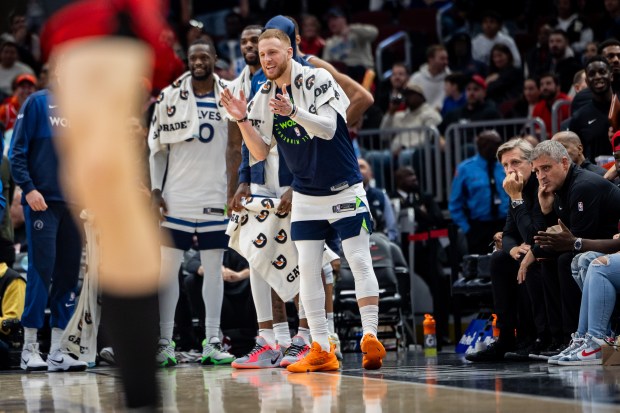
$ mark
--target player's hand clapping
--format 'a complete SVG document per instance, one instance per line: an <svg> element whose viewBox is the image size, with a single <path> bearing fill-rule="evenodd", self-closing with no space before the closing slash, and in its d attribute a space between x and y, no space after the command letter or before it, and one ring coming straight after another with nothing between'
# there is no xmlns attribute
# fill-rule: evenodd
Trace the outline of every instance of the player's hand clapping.
<svg viewBox="0 0 620 413"><path fill-rule="evenodd" d="M239 120L244 119L247 115L247 101L243 90L240 90L239 98L236 98L229 89L225 89L220 96L220 100L224 107L228 112L234 119Z"/></svg>

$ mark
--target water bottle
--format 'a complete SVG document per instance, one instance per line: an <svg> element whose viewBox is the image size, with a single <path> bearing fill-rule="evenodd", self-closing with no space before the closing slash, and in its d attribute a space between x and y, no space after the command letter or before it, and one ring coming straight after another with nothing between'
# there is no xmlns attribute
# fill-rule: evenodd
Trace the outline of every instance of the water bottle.
<svg viewBox="0 0 620 413"><path fill-rule="evenodd" d="M500 332L499 328L497 326L497 316L496 314L492 314L493 322L492 320L493 337L495 341L499 338Z"/></svg>
<svg viewBox="0 0 620 413"><path fill-rule="evenodd" d="M425 314L425 318L423 322L424 338L424 351L426 357L433 357L437 356L436 328L436 323L432 315L428 314Z"/></svg>

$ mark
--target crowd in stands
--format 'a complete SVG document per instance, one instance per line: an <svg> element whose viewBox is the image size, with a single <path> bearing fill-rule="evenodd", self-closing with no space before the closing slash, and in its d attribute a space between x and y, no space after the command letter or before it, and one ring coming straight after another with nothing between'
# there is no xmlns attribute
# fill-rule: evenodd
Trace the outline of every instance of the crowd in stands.
<svg viewBox="0 0 620 413"><path fill-rule="evenodd" d="M563 351L560 362L597 364L606 338L614 333L607 325L614 307L600 296L615 300L617 255L602 255L620 250L620 242L610 239L618 230L618 212L613 194L618 191L618 169L608 161L620 154L610 143L619 124L620 102L616 95L620 88L620 0L580 1L566 0L504 3L467 0L441 1L395 0L294 2L239 0L218 1L170 0L169 29L160 35L163 57L156 59L156 77L144 85L148 93L139 136L145 140L154 101L159 92L187 70L187 47L199 39L213 41L217 49L216 73L224 80L235 79L245 68L240 34L247 25L262 25L276 14L290 14L300 22L300 52L320 57L366 88L375 99L361 123L349 128L351 139L355 141L376 229L407 252L410 234L445 228L450 221L459 228L472 254L490 254L489 243L503 230L503 250L495 252L493 267L500 273L508 262L513 281L497 280L499 273L492 271L495 305L501 332L500 340L484 354L469 357L474 361L504 360L506 353L518 358L531 353L553 356ZM31 7L12 10L4 25L6 32L0 36L0 121L5 155L10 149L12 130L21 108L32 93L47 87L50 77L40 36L43 20ZM418 177L423 164L412 161L412 154L433 148L443 155L452 143L447 133L451 126L485 120L492 130L498 119L540 119L544 129L532 130L533 137L505 135L489 129L470 139L472 156L453 166L451 192L439 193ZM415 243L415 271L430 285L438 321L438 334L448 342L449 282L442 269L445 252L436 239ZM227 312L248 298L247 264L233 259L221 273L227 286L221 328L255 329L252 304L247 306L248 315L238 326ZM195 253L185 263L180 275L187 297L188 318L204 319L200 291L200 264ZM12 220L11 231L0 233L0 240L19 252L28 251L23 232L22 187L6 199ZM396 30L406 32L412 40L410 51L389 49L382 68L377 66L376 46ZM430 15L441 23L422 27L399 16ZM555 238L541 234L542 247L535 242L538 232L557 224L560 217L563 223ZM588 263L575 264L574 257L586 251L602 251ZM580 287L574 282L571 261L586 278ZM202 337L180 341L182 347L193 348ZM367 132L378 129L400 129L378 135ZM618 107L612 119L608 117L613 100ZM580 348L590 357L567 351ZM4 333L0 308L0 343ZM537 193L539 185L545 187L543 197ZM440 139L427 142L436 132ZM544 297L534 291L544 287ZM512 287L519 297L509 295ZM19 319L20 311L10 313Z"/></svg>

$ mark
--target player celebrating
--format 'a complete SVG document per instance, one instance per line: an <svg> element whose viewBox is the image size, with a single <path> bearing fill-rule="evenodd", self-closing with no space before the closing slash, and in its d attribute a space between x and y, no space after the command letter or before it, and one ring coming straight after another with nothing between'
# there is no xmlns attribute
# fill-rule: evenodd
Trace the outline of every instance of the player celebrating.
<svg viewBox="0 0 620 413"><path fill-rule="evenodd" d="M279 29L268 29L259 37L259 54L263 70L268 80L255 96L249 106L242 91L238 99L229 90L222 93L222 103L231 115L237 119L245 142L252 156L251 163L265 159L276 141L293 175L292 236L299 253L300 283L300 294L313 338L312 349L304 359L287 367L290 372L300 372L338 369L338 361L328 340L328 330L324 307L325 297L320 274L324 241L332 227L340 235L344 252L352 268L356 283L356 293L362 319L363 336L361 344L364 369L379 369L386 351L376 337L378 318L378 283L373 271L369 249L369 235L371 220L356 158L348 136L346 124L346 111L349 101L331 75L323 69L306 68L292 61L293 51L289 37Z"/></svg>

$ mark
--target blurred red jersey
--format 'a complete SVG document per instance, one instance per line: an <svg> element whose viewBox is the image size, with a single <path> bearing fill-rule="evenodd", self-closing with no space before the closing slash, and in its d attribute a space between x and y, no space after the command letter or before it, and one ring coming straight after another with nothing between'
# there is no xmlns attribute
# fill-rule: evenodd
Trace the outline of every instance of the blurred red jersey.
<svg viewBox="0 0 620 413"><path fill-rule="evenodd" d="M43 28L41 35L41 43L44 60L48 58L54 47L68 41L82 38L131 33L146 42L153 48L155 55L153 83L154 92L161 89L169 84L185 70L182 62L174 53L171 47L160 40L163 32L168 29L164 16L165 5L162 1L146 0L82 0L67 5L50 17Z"/></svg>

